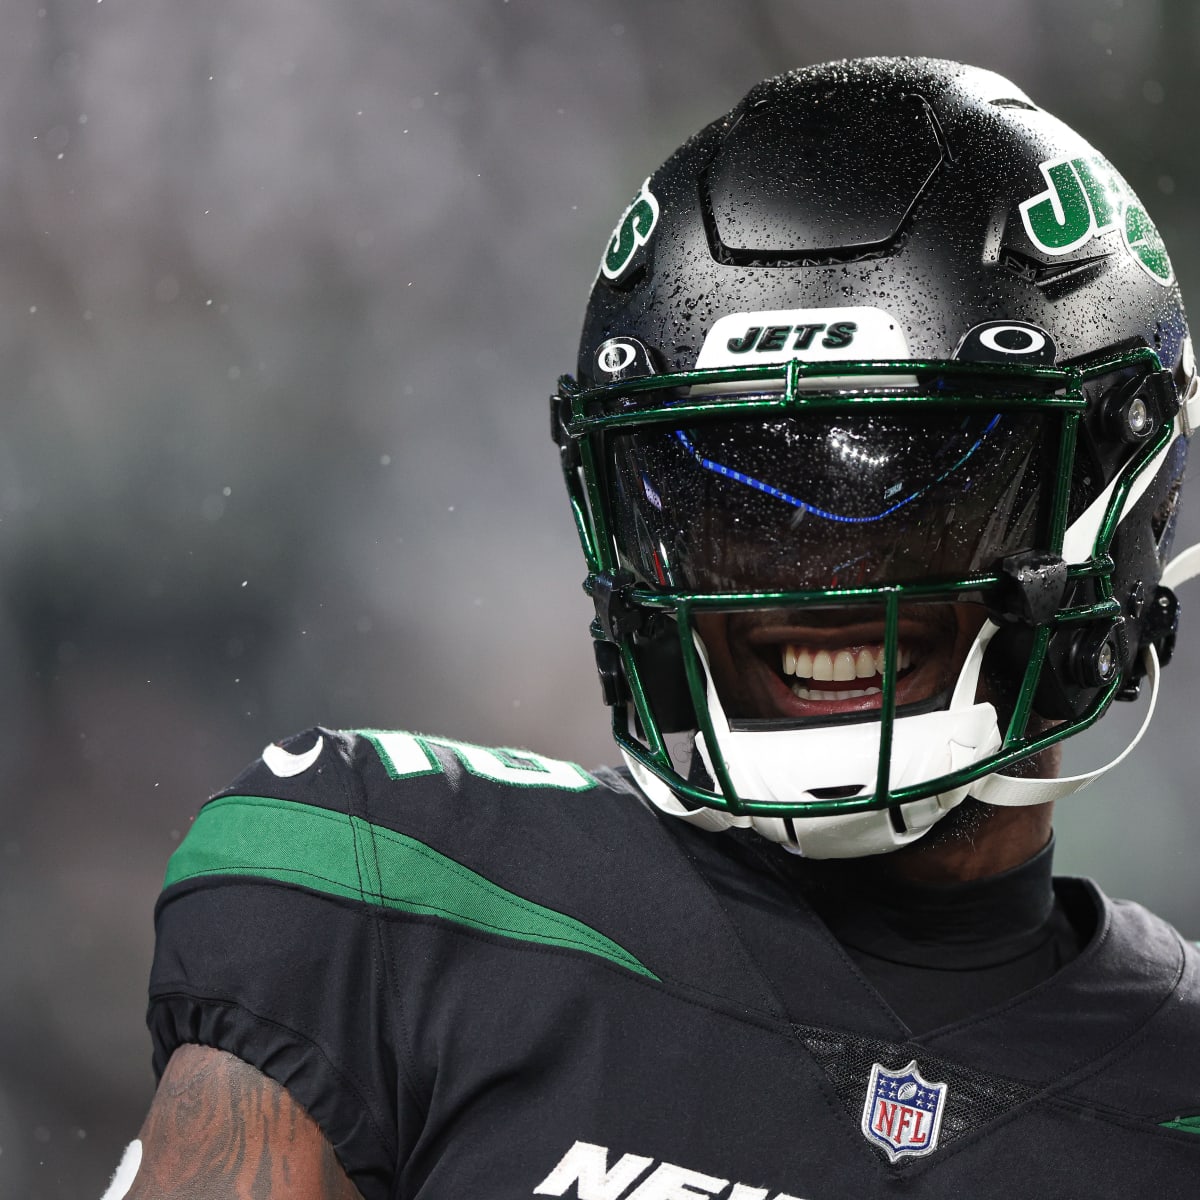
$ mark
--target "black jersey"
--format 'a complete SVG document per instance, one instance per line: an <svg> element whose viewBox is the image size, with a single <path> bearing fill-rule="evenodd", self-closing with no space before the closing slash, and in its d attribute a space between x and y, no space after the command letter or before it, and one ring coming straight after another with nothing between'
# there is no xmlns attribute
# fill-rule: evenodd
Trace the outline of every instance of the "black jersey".
<svg viewBox="0 0 1200 1200"><path fill-rule="evenodd" d="M915 1033L883 1000L784 873L761 870L735 841L654 813L623 774L410 734L316 730L276 747L205 807L171 861L159 904L149 1018L159 1073L177 1045L194 1042L226 1049L278 1081L315 1117L365 1199L562 1196L582 1200L946 1198L1193 1196L1200 1173L1200 956L1170 928L1137 905L1108 900L1088 881L1057 880L1059 895L1095 929L1076 958L1039 985L961 1020Z"/></svg>

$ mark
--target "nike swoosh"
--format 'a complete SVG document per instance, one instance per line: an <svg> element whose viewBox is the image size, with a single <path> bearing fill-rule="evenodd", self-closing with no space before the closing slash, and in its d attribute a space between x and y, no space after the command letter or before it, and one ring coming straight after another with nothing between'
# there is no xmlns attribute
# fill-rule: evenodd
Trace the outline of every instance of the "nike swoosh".
<svg viewBox="0 0 1200 1200"><path fill-rule="evenodd" d="M276 744L270 744L264 748L261 756L264 763L277 777L286 778L298 775L309 769L317 760L323 749L323 736L319 736L316 742L309 750L295 755Z"/></svg>

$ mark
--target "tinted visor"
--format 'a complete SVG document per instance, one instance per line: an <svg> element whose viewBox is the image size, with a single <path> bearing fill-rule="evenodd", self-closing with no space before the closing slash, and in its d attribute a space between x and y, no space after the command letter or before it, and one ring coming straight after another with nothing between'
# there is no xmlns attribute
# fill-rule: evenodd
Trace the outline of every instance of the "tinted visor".
<svg viewBox="0 0 1200 1200"><path fill-rule="evenodd" d="M898 413L878 404L849 413L818 410L766 420L712 421L674 429L659 427L611 437L608 444L609 485L615 493L616 539L621 558L649 583L698 591L796 590L888 584L988 572L1000 556L1045 546L1057 462L1060 422L1037 410L911 409Z"/></svg>

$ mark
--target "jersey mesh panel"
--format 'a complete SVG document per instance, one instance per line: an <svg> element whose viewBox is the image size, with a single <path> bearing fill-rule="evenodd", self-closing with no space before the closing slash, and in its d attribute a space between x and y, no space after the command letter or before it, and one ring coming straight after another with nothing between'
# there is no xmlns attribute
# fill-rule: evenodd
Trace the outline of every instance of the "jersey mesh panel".
<svg viewBox="0 0 1200 1200"><path fill-rule="evenodd" d="M946 1083L947 1089L939 1142L944 1146L1003 1116L1035 1095L1035 1089L1020 1083L968 1070L945 1060L921 1054L919 1047L854 1037L834 1031L797 1026L795 1030L803 1044L818 1062L832 1083L839 1097L856 1120L861 1114L873 1065L877 1063L890 1070L900 1070L915 1058L921 1075L931 1083Z"/></svg>

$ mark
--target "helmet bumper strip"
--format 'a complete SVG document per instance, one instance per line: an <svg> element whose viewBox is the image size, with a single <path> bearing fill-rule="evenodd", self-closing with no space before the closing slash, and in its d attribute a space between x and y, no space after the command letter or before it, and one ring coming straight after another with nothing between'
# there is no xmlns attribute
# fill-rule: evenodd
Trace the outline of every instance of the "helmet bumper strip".
<svg viewBox="0 0 1200 1200"><path fill-rule="evenodd" d="M586 389L576 388L568 376L560 380L561 398L566 401L562 422L564 434L575 441L615 427L625 431L644 425L672 425L705 417L766 416L803 409L809 411L872 403L886 403L890 408L946 405L948 397L923 391L902 391L893 386L870 386L871 377L945 372L959 379L1024 382L1037 381L1062 388L1061 394L1027 396L1014 393L1004 398L1005 408L1067 409L1081 411L1088 405L1079 388L1084 375L1074 368L1034 367L1021 368L1004 364L933 360L868 360L836 363L792 360L784 364L710 368L642 377ZM609 411L613 402L648 394L673 391L690 388L699 398L677 399L647 408ZM995 394L962 392L953 395L954 406L964 408L996 408ZM719 390L729 384L776 384L753 396L729 396ZM804 380L827 380L836 371L837 390L815 391L802 386ZM1153 352L1134 351L1130 356L1131 362ZM850 380L864 378L868 383L855 387Z"/></svg>

